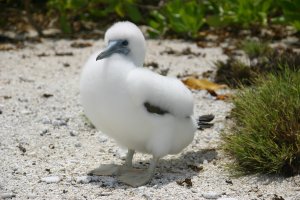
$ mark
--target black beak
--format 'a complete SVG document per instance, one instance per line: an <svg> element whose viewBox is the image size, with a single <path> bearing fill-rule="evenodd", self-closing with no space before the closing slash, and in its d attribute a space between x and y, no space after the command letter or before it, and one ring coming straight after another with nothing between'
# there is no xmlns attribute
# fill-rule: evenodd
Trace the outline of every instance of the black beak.
<svg viewBox="0 0 300 200"><path fill-rule="evenodd" d="M122 54L127 55L130 51L128 47L128 42L123 42L127 40L112 40L114 41L109 41L108 46L97 56L96 61L106 58L110 56L114 53L118 53Z"/></svg>

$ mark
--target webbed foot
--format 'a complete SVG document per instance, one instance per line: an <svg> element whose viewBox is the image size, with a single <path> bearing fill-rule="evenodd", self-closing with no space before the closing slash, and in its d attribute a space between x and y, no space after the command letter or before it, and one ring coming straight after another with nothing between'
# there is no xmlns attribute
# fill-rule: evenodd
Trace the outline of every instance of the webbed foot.
<svg viewBox="0 0 300 200"><path fill-rule="evenodd" d="M136 169L132 168L122 172L118 178L120 181L133 187L136 187L141 186L147 184L152 179L153 175L154 174L150 171L148 170Z"/></svg>
<svg viewBox="0 0 300 200"><path fill-rule="evenodd" d="M150 182L155 172L155 169L159 159L158 157L153 156L152 162L151 163L148 169L137 169L133 168L125 170L121 172L118 178L120 181L133 187L136 187L144 185Z"/></svg>
<svg viewBox="0 0 300 200"><path fill-rule="evenodd" d="M123 171L128 169L128 167L119 165L111 164L104 164L106 165L102 165L97 168L93 170L88 173L90 175L107 176L112 176L121 174L122 172Z"/></svg>

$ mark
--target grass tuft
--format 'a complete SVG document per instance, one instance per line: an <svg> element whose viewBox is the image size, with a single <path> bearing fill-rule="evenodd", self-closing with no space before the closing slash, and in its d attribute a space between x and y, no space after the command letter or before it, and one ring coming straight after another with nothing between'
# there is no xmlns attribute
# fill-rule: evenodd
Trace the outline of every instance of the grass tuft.
<svg viewBox="0 0 300 200"><path fill-rule="evenodd" d="M256 76L252 72L250 67L238 60L233 58L229 58L228 62L219 61L215 64L218 68L215 78L215 82L220 83L224 83L230 86L231 87L237 87L241 85L249 86L252 85L252 78Z"/></svg>
<svg viewBox="0 0 300 200"><path fill-rule="evenodd" d="M223 134L223 138L225 142L224 147L225 151L236 157L236 161L232 168L239 172L248 173L278 173L289 176L299 174L300 170L300 71L293 71L289 69L284 69L282 73L278 75L271 74L267 76L267 79L261 78L256 81L257 87L253 88L244 88L237 96L234 100L235 108L232 113L233 116L236 120L236 127L231 130L232 134Z"/></svg>
<svg viewBox="0 0 300 200"><path fill-rule="evenodd" d="M285 69L281 66L285 66L289 68L293 71L296 71L300 69L300 53L295 52L291 49L287 49L277 48L273 49L269 47L268 43L257 41L249 41L251 40L241 43L240 47L246 54L249 60L249 65L247 65L238 60L238 58L230 57L227 62L220 61L216 63L218 69L214 80L218 83L226 84L233 88L237 88L241 86L241 85L248 86L252 85L259 76L265 76L271 72L273 73L280 74Z"/></svg>
<svg viewBox="0 0 300 200"><path fill-rule="evenodd" d="M247 54L250 59L251 60L255 58L262 56L260 55L265 55L269 53L272 50L267 42L258 41L252 40L247 40L243 42L242 43L240 46L243 51Z"/></svg>

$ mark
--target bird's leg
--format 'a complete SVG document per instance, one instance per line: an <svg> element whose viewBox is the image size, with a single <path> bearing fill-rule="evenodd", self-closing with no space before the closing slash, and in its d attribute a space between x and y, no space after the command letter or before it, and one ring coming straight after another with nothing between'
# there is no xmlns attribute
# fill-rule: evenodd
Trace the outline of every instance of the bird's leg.
<svg viewBox="0 0 300 200"><path fill-rule="evenodd" d="M119 170L117 175L123 174L125 172L132 169L132 164L133 156L135 152L135 150L129 149L128 150L126 157L125 163L121 166L119 166L119 167L118 171Z"/></svg>
<svg viewBox="0 0 300 200"><path fill-rule="evenodd" d="M135 152L135 150L129 149L128 150L128 151L125 162L125 166L130 167L132 167L132 164L133 156Z"/></svg>
<svg viewBox="0 0 300 200"><path fill-rule="evenodd" d="M156 167L159 159L158 157L153 156L153 158L150 165L148 169L144 170L140 169L136 169L132 168L130 170L124 171L123 171L119 177L119 180L124 183L129 185L135 187L141 186L147 184L152 178L155 172Z"/></svg>
<svg viewBox="0 0 300 200"><path fill-rule="evenodd" d="M89 172L88 174L93 175L105 176L118 175L125 171L130 170L128 169L132 168L132 162L133 156L135 152L134 150L129 149L127 154L125 163L124 165L108 164L101 165L97 168Z"/></svg>
<svg viewBox="0 0 300 200"><path fill-rule="evenodd" d="M129 168L133 167L132 166L132 159L135 152L134 150L130 149L129 148L126 156L125 164L123 165Z"/></svg>

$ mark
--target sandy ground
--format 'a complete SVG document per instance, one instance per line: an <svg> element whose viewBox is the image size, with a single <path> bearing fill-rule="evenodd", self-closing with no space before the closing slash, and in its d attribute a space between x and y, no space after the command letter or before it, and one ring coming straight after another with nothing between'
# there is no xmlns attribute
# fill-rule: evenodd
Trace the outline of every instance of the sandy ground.
<svg viewBox="0 0 300 200"><path fill-rule="evenodd" d="M228 123L226 119L232 107L230 103L217 100L205 91L194 91L196 115L211 113L216 115L215 126L202 132L198 131L193 142L180 155L168 156L161 160L154 178L148 185L137 188L132 188L117 181L115 177L106 177L86 176L87 172L104 163L122 163L126 152L116 146L115 142L90 126L84 118L82 108L79 101L79 81L81 68L88 56L97 49L104 47L102 41L88 41L94 45L84 48L73 48L69 45L75 41L61 40L45 40L38 44L27 43L23 49L0 52L0 198L29 199L224 199L270 199L274 200L291 199L300 199L300 177L285 178L274 176L262 176L255 175L237 178L230 177L225 165L231 160L220 151L220 133ZM201 49L192 44L181 41L148 41L148 53L146 62L154 61L159 64L159 70L170 69L168 75L173 76L186 73L195 73L200 74L209 70L215 70L214 61L221 59L227 59L220 48L213 48ZM137 154L134 159L136 167L144 168L148 166L150 155ZM198 55L183 55L161 54L170 47L175 50L180 51L188 47ZM63 56L58 56L57 53L67 53Z"/></svg>

